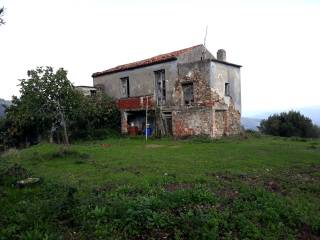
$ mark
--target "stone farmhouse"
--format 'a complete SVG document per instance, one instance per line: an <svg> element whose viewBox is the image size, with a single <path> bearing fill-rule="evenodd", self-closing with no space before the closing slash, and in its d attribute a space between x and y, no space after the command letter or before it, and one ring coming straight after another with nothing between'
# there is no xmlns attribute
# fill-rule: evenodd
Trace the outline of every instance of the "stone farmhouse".
<svg viewBox="0 0 320 240"><path fill-rule="evenodd" d="M240 70L241 66L226 61L226 53L224 49L219 49L215 58L202 44L192 47L160 55L143 60L118 66L110 69L92 74L94 87L114 98L121 113L121 133L128 133L129 126L136 126L141 132L145 128L146 118L146 108L148 112L147 120L155 134L172 135L176 137L183 137L195 135L205 135L216 138L226 135L235 135L240 133L241 101Z"/></svg>
<svg viewBox="0 0 320 240"><path fill-rule="evenodd" d="M95 96L97 92L96 88L95 88L91 86L75 86L75 89L81 92L83 95L88 96Z"/></svg>

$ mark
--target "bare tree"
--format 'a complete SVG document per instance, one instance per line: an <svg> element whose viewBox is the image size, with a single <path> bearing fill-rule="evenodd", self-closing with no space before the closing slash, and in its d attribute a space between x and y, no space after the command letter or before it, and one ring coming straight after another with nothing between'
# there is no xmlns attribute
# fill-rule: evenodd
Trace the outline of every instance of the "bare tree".
<svg viewBox="0 0 320 240"><path fill-rule="evenodd" d="M3 7L1 8L0 9L0 26L6 23L5 22L3 19L4 13L4 7Z"/></svg>

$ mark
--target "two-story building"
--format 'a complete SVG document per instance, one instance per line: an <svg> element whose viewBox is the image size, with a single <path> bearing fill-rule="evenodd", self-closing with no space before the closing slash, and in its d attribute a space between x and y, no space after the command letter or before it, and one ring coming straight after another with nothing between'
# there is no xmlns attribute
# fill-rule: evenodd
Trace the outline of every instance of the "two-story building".
<svg viewBox="0 0 320 240"><path fill-rule="evenodd" d="M140 61L122 65L103 71L92 74L94 87L104 92L115 99L121 112L121 133L128 133L128 126L137 126L141 131L145 127L146 117L146 107L148 111L148 122L158 135L172 135L176 137L182 137L194 135L207 135L214 138L222 136L240 134L241 102L240 71L241 66L226 61L226 52L222 49L218 50L216 59L202 44L192 47L157 56Z"/></svg>

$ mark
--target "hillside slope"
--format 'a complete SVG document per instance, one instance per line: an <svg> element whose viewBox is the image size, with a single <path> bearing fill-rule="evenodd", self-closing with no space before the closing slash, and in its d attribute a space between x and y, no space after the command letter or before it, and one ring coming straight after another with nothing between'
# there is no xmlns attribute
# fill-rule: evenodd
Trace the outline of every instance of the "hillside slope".
<svg viewBox="0 0 320 240"><path fill-rule="evenodd" d="M167 139L151 140L146 144L143 138L127 138L107 139L103 141L83 142L73 145L68 149L56 144L41 144L20 151L12 150L0 158L0 239L172 239L320 239L320 211L319 207L320 185L320 142L315 140L306 140L248 135L244 138L226 138L218 140L198 139L180 141ZM31 187L19 188L14 186L15 181L30 177L41 177L41 182Z"/></svg>

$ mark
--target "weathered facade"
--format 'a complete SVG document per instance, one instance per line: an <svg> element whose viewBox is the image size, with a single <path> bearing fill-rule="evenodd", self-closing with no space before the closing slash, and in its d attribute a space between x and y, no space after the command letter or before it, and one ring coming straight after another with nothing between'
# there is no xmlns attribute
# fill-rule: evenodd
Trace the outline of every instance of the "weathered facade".
<svg viewBox="0 0 320 240"><path fill-rule="evenodd" d="M95 96L97 92L97 89L91 86L75 86L75 89L79 91L85 95L86 96Z"/></svg>
<svg viewBox="0 0 320 240"><path fill-rule="evenodd" d="M128 126L136 126L142 131L145 125L145 112L147 107L149 116L148 121L158 134L168 134L177 137L184 137L194 135L207 135L213 138L229 135L239 134L240 130L241 102L240 71L241 66L226 61L226 52L222 49L217 52L217 59L201 44L193 47L157 56L141 61L118 66L101 72L97 72L92 75L94 87L117 99L118 106L121 112L122 120L121 128L123 133L128 133Z"/></svg>

